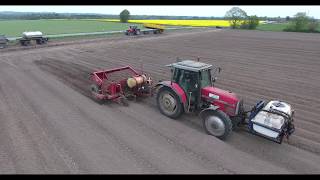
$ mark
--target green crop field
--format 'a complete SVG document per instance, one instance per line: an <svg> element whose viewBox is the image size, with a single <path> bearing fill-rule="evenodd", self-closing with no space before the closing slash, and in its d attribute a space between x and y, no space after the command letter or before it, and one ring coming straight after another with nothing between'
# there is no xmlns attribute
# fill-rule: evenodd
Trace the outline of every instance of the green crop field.
<svg viewBox="0 0 320 180"><path fill-rule="evenodd" d="M283 23L279 24L262 24L257 27L257 30L268 31L283 31L283 29L285 29L288 25L288 23ZM319 31L320 31L320 26L316 29Z"/></svg>
<svg viewBox="0 0 320 180"><path fill-rule="evenodd" d="M283 23L281 24L262 24L258 25L257 30L270 31L284 31L282 30L286 28L288 24L287 23Z"/></svg>
<svg viewBox="0 0 320 180"><path fill-rule="evenodd" d="M83 20L75 19L64 19L48 20L42 19L44 20L0 20L0 34L4 34L8 37L20 37L23 31L40 31L47 35L48 35L79 33L101 32L108 31L116 31L125 30L129 27L129 23L107 22L99 21L92 19L81 19ZM282 24L260 24L257 28L257 30L270 31L282 31L288 25L284 23ZM140 29L144 29L142 24L136 24ZM320 27L318 29L320 32Z"/></svg>
<svg viewBox="0 0 320 180"><path fill-rule="evenodd" d="M90 20L69 20L65 19L63 20L0 20L0 34L4 34L8 37L17 37L21 36L22 32L27 31L40 31L47 35L77 33L98 32L124 30L128 28L129 24L124 23L110 22L102 22ZM142 25L138 25L138 27L142 28Z"/></svg>

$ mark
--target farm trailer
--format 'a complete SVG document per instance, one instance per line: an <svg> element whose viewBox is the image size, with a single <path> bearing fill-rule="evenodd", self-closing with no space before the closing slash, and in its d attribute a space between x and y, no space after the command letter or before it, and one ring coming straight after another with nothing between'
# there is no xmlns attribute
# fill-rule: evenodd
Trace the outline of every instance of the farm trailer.
<svg viewBox="0 0 320 180"><path fill-rule="evenodd" d="M146 24L143 24L144 27L150 29L148 30L144 30L143 33L146 34L151 33L156 34L160 34L164 32L165 27L161 25L153 24L149 24L150 23Z"/></svg>
<svg viewBox="0 0 320 180"><path fill-rule="evenodd" d="M128 105L127 98L131 97L136 98L138 95L139 97L151 94L151 86L152 82L151 77L147 78L146 74L137 71L128 65L123 67L106 70L97 71L90 73L89 78L92 83L90 86L91 94L93 98L96 102L101 103L105 100L110 100L124 105ZM124 74L125 72L125 77L121 77L121 73Z"/></svg>
<svg viewBox="0 0 320 180"><path fill-rule="evenodd" d="M48 42L49 38L44 36L42 32L38 31L34 31L36 32L23 32L22 34L22 38L17 39L22 46L26 46L30 45L32 40L36 41L36 44L44 44Z"/></svg>

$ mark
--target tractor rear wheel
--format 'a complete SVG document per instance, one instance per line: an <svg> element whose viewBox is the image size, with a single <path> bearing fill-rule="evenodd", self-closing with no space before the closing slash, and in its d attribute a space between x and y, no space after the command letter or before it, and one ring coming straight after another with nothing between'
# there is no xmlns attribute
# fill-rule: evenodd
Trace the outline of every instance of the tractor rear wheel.
<svg viewBox="0 0 320 180"><path fill-rule="evenodd" d="M179 99L178 95L170 89L165 87L161 87L163 88L160 88L157 94L157 105L161 113L168 117L175 119L179 117L183 112L183 108L182 104Z"/></svg>
<svg viewBox="0 0 320 180"><path fill-rule="evenodd" d="M100 94L101 92L100 93L101 90L98 85L94 84L90 85L90 87L91 95L94 100L95 101L100 104L104 103L103 102L103 100L96 97L95 94Z"/></svg>
<svg viewBox="0 0 320 180"><path fill-rule="evenodd" d="M209 111L205 113L202 119L204 128L207 134L211 135L223 140L224 139L227 137L232 130L232 123L229 117L223 111L219 110L214 110L216 111Z"/></svg>

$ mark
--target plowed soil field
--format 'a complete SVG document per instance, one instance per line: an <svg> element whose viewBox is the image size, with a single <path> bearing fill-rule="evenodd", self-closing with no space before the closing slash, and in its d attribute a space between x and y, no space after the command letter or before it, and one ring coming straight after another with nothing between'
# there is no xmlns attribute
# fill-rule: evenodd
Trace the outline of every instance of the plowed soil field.
<svg viewBox="0 0 320 180"><path fill-rule="evenodd" d="M15 47L0 50L0 173L213 173L285 173L320 173L320 123L319 116L320 102L319 98L320 86L320 36L316 34L205 29L168 32L161 35L148 35L136 37L117 36L90 40L80 40L52 42L45 46ZM91 71L130 65L139 70L143 61L143 70L156 81L170 79L170 70L164 66L175 61L177 56L181 59L195 59L199 57L201 61L221 67L222 71L215 85L223 89L231 90L244 99L245 107L249 108L262 99L266 100L281 99L291 104L295 110L295 120L296 132L280 145L240 130L234 131L228 139L223 141L205 134L199 118L195 115L184 115L176 121L162 115L157 108L155 98L140 99L136 102L130 101L128 108L115 103L98 104L91 99L88 89L90 83L87 78Z"/></svg>

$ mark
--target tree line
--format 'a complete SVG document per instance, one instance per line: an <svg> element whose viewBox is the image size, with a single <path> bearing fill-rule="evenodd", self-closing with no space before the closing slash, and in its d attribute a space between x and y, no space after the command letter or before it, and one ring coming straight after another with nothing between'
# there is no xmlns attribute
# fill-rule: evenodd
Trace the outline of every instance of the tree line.
<svg viewBox="0 0 320 180"><path fill-rule="evenodd" d="M285 20L289 23L288 24L286 28L282 31L303 32L320 32L316 29L319 27L319 21L313 18L306 15L306 13L302 12L297 12L299 13L295 14L293 18L290 18L288 15ZM235 7L226 12L225 18L229 20L232 28L234 29L238 28L241 29L256 29L256 28L259 24L259 20L260 20L256 15L250 16L248 16L246 12L241 9L237 7Z"/></svg>
<svg viewBox="0 0 320 180"><path fill-rule="evenodd" d="M299 32L320 32L317 30L319 26L319 21L313 18L306 15L306 13L302 12L298 12L294 17L289 23L289 24L284 30L284 31Z"/></svg>

